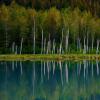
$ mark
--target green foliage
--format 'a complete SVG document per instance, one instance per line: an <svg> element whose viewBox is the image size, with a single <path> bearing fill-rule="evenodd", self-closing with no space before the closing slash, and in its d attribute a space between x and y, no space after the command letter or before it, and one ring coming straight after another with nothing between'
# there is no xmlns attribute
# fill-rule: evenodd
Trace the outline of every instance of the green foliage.
<svg viewBox="0 0 100 100"><path fill-rule="evenodd" d="M54 6L58 9L67 8L71 7L73 9L77 7L78 8L82 11L86 10L91 12L93 15L100 16L100 1L98 0L66 0L68 1L64 0L1 0L0 3L1 4L6 3L4 4L10 5L11 3L16 1L16 3L21 5L25 7L29 7L34 8L38 10L42 9L45 10L43 9L48 9Z"/></svg>
<svg viewBox="0 0 100 100"><path fill-rule="evenodd" d="M52 37L52 38L56 37L54 36L58 34L55 33L58 32L58 31L61 26L61 15L60 11L59 11L55 8L50 8L52 9L48 10L48 12L47 16L45 20L45 26L47 31Z"/></svg>
<svg viewBox="0 0 100 100"><path fill-rule="evenodd" d="M70 48L76 50L76 44L77 38L80 38L82 46L84 42L84 37L87 37L89 41L90 44L91 42L92 37L94 37L95 42L94 45L95 49L96 47L96 40L99 39L100 35L100 27L99 29L100 23L100 19L96 17L93 17L90 11L83 11L83 12L78 8L72 9L68 8L61 10L56 9L56 7L53 7L47 10L42 10L36 11L35 9L27 8L24 7L19 5L14 2L9 6L2 5L0 8L0 48L4 48L5 40L5 34L6 30L8 32L7 37L9 41L9 46L10 50L14 41L17 46L18 46L19 49L20 45L21 38L24 38L24 47L27 48L28 46L32 46L33 44L33 33L32 29L34 26L34 22L35 20L36 42L36 47L38 52L40 52L41 42L41 37L42 31L43 29L43 34L47 41L46 40L46 44L47 44L49 36L50 35L51 40L55 39L56 40L57 48L59 48L59 44L61 40L62 33L62 29L64 29L63 43L63 47L65 43L65 37L68 32L68 28L69 30L69 40ZM89 36L88 38L87 36L87 32ZM32 51L30 47L30 52ZM4 50L2 49L0 49L0 50ZM7 26L7 30L6 28ZM74 45L71 45L72 44Z"/></svg>

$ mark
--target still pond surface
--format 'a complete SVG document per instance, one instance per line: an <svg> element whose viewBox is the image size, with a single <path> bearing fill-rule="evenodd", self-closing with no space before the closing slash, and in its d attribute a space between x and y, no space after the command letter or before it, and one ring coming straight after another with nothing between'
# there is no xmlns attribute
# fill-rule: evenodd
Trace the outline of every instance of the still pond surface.
<svg viewBox="0 0 100 100"><path fill-rule="evenodd" d="M62 61L64 62L58 61L59 62L53 61L28 61L20 62L22 61L4 62L0 62L0 100L100 100L100 62L98 61L88 61L85 60L81 61Z"/></svg>

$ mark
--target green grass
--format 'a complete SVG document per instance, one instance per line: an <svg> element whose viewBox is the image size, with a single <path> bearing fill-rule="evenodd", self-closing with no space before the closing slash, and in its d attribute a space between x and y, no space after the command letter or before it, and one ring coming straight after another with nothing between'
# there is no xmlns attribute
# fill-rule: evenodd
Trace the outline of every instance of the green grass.
<svg viewBox="0 0 100 100"><path fill-rule="evenodd" d="M58 54L28 54L16 55L12 54L8 54L6 55L0 55L0 61L7 61L18 60L16 61L23 60L23 61L30 60L84 60L82 59L91 60L100 60L100 55L98 54L99 55L93 54L60 54L62 55Z"/></svg>

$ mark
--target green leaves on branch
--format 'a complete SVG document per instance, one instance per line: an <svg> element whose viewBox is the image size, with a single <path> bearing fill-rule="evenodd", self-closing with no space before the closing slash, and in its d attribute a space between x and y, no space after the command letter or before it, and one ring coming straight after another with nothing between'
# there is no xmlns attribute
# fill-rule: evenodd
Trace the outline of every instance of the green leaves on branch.
<svg viewBox="0 0 100 100"><path fill-rule="evenodd" d="M36 25L35 24L36 30L35 28L36 34L36 43L41 44L41 33L43 29L44 38L48 39L50 34L51 39L55 39L58 45L60 38L61 40L62 33L62 29L64 29L64 38L66 35L69 28L70 38L69 36L70 40L69 42L72 43L79 37L80 38L82 43L83 43L83 37L87 35L88 32L91 37L93 36L95 37L95 41L99 36L100 38L100 19L92 16L92 14L88 11L81 11L77 8L74 9L74 10L66 8L67 9L59 10L54 7L51 8L47 10L42 10L36 11L35 9L27 8L27 9L22 6L20 6L15 3L14 3L9 6L2 5L0 8L0 27L0 36L4 36L4 33L6 29L7 28L3 27L5 25L7 25L9 35L8 37L10 38L9 41L11 45L14 40L18 46L20 43L20 39L23 38L26 44L26 47L28 44L28 46L33 43L32 34L32 29L34 26L34 20ZM4 40L0 40L1 41L6 41ZM89 39L91 38L89 37ZM28 41L25 41L26 40Z"/></svg>

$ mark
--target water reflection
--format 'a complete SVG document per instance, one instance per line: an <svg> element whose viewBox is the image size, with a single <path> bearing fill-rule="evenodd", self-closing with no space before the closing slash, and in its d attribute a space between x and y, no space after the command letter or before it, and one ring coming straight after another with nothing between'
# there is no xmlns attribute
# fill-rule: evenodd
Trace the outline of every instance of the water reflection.
<svg viewBox="0 0 100 100"><path fill-rule="evenodd" d="M68 84L68 66L66 62L65 69L66 77L66 81Z"/></svg>
<svg viewBox="0 0 100 100"><path fill-rule="evenodd" d="M98 60L94 61L90 61L84 60L82 61L63 61L65 62L57 61L59 62L51 61L33 61L35 62L28 61L24 62L18 61L20 62L15 61L11 62L0 62L0 100L85 100L99 100L100 98L100 89L99 91L100 85L100 73L99 75L100 69L100 63Z"/></svg>
<svg viewBox="0 0 100 100"><path fill-rule="evenodd" d="M99 67L98 62L99 64L98 60L96 60L96 64L97 70L97 75L99 75Z"/></svg>

